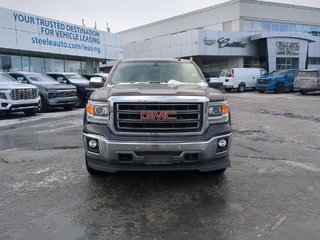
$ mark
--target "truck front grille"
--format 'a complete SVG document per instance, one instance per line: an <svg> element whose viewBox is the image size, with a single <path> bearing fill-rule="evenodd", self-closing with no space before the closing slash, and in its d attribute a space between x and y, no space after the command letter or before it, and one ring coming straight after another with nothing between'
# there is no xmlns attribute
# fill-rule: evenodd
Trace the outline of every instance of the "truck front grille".
<svg viewBox="0 0 320 240"><path fill-rule="evenodd" d="M23 100L34 99L38 97L38 90L33 88L34 89L29 88L27 89L12 89L10 93L10 98L13 100Z"/></svg>
<svg viewBox="0 0 320 240"><path fill-rule="evenodd" d="M49 93L49 98L54 98L67 97L71 97L76 96L76 91L72 91L74 90L70 91L60 91Z"/></svg>
<svg viewBox="0 0 320 240"><path fill-rule="evenodd" d="M201 131L203 120L203 109L202 104L198 103L127 103L115 103L114 113L115 127L116 131L121 132L181 132L179 131L188 132L196 132Z"/></svg>

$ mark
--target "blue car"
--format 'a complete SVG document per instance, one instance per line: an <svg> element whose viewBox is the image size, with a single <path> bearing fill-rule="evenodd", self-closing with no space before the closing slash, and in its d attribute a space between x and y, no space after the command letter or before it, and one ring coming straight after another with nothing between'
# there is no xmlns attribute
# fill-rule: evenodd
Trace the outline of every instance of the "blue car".
<svg viewBox="0 0 320 240"><path fill-rule="evenodd" d="M272 72L267 76L258 78L257 82L256 83L256 89L261 93L265 92L266 91L273 91L277 93L282 93L288 90L288 91L292 91L294 90L294 86L293 85L295 77L298 75L299 71L298 69L289 69L285 70L276 70Z"/></svg>

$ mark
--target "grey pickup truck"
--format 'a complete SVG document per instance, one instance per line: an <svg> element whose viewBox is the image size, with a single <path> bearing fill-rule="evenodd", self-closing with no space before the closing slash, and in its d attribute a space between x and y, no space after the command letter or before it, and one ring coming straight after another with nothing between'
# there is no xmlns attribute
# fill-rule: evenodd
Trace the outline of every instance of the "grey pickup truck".
<svg viewBox="0 0 320 240"><path fill-rule="evenodd" d="M175 59L135 59L119 61L112 69L106 83L92 94L87 105L84 117L83 136L85 151L86 166L89 173L94 174L101 172L134 171L171 171L188 170L224 172L226 168L230 166L229 153L231 141L231 124L229 105L221 92L208 86L201 71L195 63L189 60ZM96 80L93 87L99 87Z"/></svg>

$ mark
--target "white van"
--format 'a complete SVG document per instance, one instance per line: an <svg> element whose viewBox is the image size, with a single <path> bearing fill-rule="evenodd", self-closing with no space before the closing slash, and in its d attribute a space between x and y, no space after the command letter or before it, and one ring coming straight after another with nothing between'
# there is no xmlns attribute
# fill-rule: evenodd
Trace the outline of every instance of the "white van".
<svg viewBox="0 0 320 240"><path fill-rule="evenodd" d="M243 92L247 88L255 88L255 86L256 82L259 77L268 75L267 71L261 68L228 68L230 69L225 69L221 71L220 76L221 81L223 82L223 86L227 92L229 92L233 89L237 89L239 92Z"/></svg>

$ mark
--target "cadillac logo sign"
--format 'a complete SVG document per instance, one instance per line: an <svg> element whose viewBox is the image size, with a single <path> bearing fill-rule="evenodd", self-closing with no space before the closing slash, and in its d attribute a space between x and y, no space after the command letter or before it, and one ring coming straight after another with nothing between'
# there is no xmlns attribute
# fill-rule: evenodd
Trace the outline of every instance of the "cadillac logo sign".
<svg viewBox="0 0 320 240"><path fill-rule="evenodd" d="M205 45L206 45L210 46L215 44L217 41L215 40L209 39L208 40L206 36L204 40Z"/></svg>
<svg viewBox="0 0 320 240"><path fill-rule="evenodd" d="M231 47L234 48L245 48L247 45L247 43L240 41L231 41L230 38L228 38L222 37L217 40L209 39L206 37L204 40L204 44L209 46L213 45L217 43L219 48Z"/></svg>

